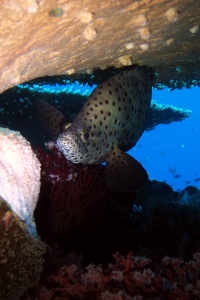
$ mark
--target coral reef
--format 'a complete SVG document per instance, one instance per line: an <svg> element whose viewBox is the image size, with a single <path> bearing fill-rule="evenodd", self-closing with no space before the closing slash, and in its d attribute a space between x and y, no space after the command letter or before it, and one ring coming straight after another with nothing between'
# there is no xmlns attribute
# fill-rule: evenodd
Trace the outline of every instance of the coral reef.
<svg viewBox="0 0 200 300"><path fill-rule="evenodd" d="M34 150L41 163L42 174L41 179L41 191L35 214L38 231L43 240L49 244L49 251L45 258L44 271L38 283L23 294L21 300L38 299L115 299L158 299L198 299L199 291L200 266L199 261L200 241L200 201L198 189L188 186L182 193L174 192L172 188L164 182L154 180L149 182L141 191L122 194L105 190L105 183L102 175L103 167L78 165L74 166L65 160L53 143L47 145L51 152L45 152L41 147ZM111 262L112 255L117 250L120 254L114 254L115 262ZM128 253L131 249L134 254Z"/></svg>
<svg viewBox="0 0 200 300"><path fill-rule="evenodd" d="M74 165L64 159L57 149L53 148L49 154L40 149L35 150L42 166L42 181L40 197L36 209L35 215L38 231L43 240L50 244L59 243L66 252L79 250L88 262L108 262L112 254L117 250L124 254L131 248L137 256L141 254L154 259L173 255L184 258L188 257L193 249L198 250L200 238L200 222L199 215L200 211L199 200L199 193L191 188L182 193L174 192L172 188L164 182L150 181L141 191L122 194L107 190L103 175L103 166L94 166Z"/></svg>
<svg viewBox="0 0 200 300"><path fill-rule="evenodd" d="M26 224L20 220L20 219L6 202L0 197L0 271L0 299L14 300L18 300L25 291L32 286L37 283L40 278L43 268L44 259L43 256L46 250L46 246L43 242L27 233Z"/></svg>
<svg viewBox="0 0 200 300"><path fill-rule="evenodd" d="M106 186L104 175L104 166L98 165L89 165L77 164L75 165L69 161L67 161L63 154L59 151L55 144L51 143L47 145L51 148L51 152L47 153L42 148L36 148L35 152L42 165L41 176L42 186L40 198L41 202L39 201L36 211L36 217L41 214L41 210L48 208L48 211L51 230L51 238L54 236L62 240L62 236L66 240L71 236L74 229L82 223L82 220L86 220L88 214L91 210L96 209L97 202L105 196L109 194L110 190ZM38 227L44 229L47 225L43 225L45 212L42 219L38 218ZM44 236L43 230L40 236Z"/></svg>
<svg viewBox="0 0 200 300"><path fill-rule="evenodd" d="M40 189L40 164L32 150L28 141L18 132L9 130L8 128L0 128L0 195L11 207L12 211L14 211L25 224L28 231L33 236L37 237L36 229L33 214L37 202Z"/></svg>
<svg viewBox="0 0 200 300"><path fill-rule="evenodd" d="M199 49L200 45L199 34L199 20L200 12L199 2L195 0L159 0L152 1L148 0L136 1L127 0L121 1L96 2L89 0L64 1L56 0L56 6L54 1L38 0L18 0L14 2L1 1L0 6L1 17L0 22L1 29L0 42L1 46L0 57L1 82L0 87L1 92L17 84L39 77L65 74L69 76L78 75L85 79L85 74L89 76L94 73L96 69L103 70L111 66L118 68L134 64L147 65L154 67L159 79L159 83L169 84L174 88L192 84L194 78L199 85ZM179 67L180 72L176 72L176 67ZM186 68L189 64L190 69Z"/></svg>
<svg viewBox="0 0 200 300"><path fill-rule="evenodd" d="M35 299L40 300L62 299L68 299L72 300L79 299L109 299L113 300L132 299L159 299L163 300L180 299L190 300L191 299L199 299L200 287L199 288L200 272L200 253L195 254L193 260L186 262L181 259L175 259L166 257L160 262L153 262L149 259L145 257L134 256L130 251L126 258L117 253L114 255L115 263L109 264L108 268L103 268L101 265L95 266L91 264L82 270L75 265L62 267L57 274L47 277L39 284L34 289ZM27 300L31 299L32 291L28 291L22 299Z"/></svg>

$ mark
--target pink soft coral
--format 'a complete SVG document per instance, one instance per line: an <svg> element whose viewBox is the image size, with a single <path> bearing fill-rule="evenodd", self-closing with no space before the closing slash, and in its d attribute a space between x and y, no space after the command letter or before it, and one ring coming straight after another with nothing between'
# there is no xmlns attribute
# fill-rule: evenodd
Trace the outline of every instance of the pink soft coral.
<svg viewBox="0 0 200 300"><path fill-rule="evenodd" d="M69 267L65 266L61 268L57 275L53 275L44 279L42 283L36 286L37 295L34 299L42 300L49 299L47 300L55 299L59 300L64 299L68 299L73 300L77 299L90 300L97 300L104 299L108 300L165 299L182 299L186 300L195 299L199 299L200 291L200 253L194 254L194 260L190 260L189 262L185 262L180 259L168 258L164 258L161 263L153 263L149 258L135 256L130 252L125 258L118 253L114 255L116 262L110 265L106 269L101 266L90 265L84 269L79 269L74 265ZM28 300L31 293L29 292L24 299Z"/></svg>

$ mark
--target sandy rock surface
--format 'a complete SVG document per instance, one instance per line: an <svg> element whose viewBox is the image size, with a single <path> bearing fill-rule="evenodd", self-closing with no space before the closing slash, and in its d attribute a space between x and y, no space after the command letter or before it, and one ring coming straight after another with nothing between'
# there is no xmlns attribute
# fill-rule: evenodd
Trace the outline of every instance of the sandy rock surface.
<svg viewBox="0 0 200 300"><path fill-rule="evenodd" d="M200 2L196 0L140 0L136 1L128 0L110 0L106 1L78 0L2 0L0 4L0 92L15 85L38 77L65 74L69 75L80 72L93 73L96 68L105 69L109 66L121 67L136 64L144 64L150 66L171 65L177 62L188 61L193 61L199 56L200 42Z"/></svg>

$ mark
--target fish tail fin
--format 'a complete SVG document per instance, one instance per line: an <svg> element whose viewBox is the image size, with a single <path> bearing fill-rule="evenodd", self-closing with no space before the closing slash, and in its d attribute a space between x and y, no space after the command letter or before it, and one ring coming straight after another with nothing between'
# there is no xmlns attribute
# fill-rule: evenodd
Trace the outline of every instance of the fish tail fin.
<svg viewBox="0 0 200 300"><path fill-rule="evenodd" d="M45 101L39 98L37 98L35 102L37 114L39 118L40 121L47 132L52 139L56 139L58 136L62 131L63 126L67 123L67 121L65 117L61 112L51 105Z"/></svg>
<svg viewBox="0 0 200 300"><path fill-rule="evenodd" d="M115 146L111 151L106 159L106 165L105 172L106 182L109 188L116 191L126 192L140 189L147 184L148 180L148 175L146 171L138 161L128 154L122 151Z"/></svg>

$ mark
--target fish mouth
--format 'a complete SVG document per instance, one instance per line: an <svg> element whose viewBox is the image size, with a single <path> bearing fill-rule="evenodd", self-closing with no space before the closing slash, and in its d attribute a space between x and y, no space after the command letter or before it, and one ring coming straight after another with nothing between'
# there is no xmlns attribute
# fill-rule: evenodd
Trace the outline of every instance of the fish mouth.
<svg viewBox="0 0 200 300"><path fill-rule="evenodd" d="M69 137L69 135L66 139L66 143L70 144L70 148L72 148L69 150L74 150L72 151L76 152L78 151L78 147L76 142L75 142L73 137Z"/></svg>
<svg viewBox="0 0 200 300"><path fill-rule="evenodd" d="M63 153L68 160L69 158L69 157L73 156L73 157L77 155L78 151L78 146L75 140L74 141L74 136L69 135L61 134L57 139L56 143L58 147Z"/></svg>

